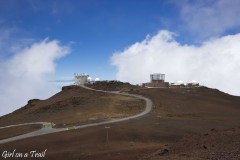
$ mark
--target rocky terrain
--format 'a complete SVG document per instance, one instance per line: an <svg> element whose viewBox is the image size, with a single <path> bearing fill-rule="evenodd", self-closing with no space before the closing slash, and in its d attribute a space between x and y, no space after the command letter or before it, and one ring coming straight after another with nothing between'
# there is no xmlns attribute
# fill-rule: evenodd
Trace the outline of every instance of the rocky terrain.
<svg viewBox="0 0 240 160"><path fill-rule="evenodd" d="M33 149L40 151L47 149L46 155L45 159L53 159L90 160L101 159L101 160L146 159L152 160L163 159L239 159L239 150L240 102L240 97L229 95L218 90L204 87L192 88L155 88L148 89L136 87L135 89L130 86L124 90L130 93L142 95L153 100L154 107L153 111L149 114L143 117L123 122L116 123L108 125L108 142L106 138L107 129L105 125L81 129L73 130L25 139L0 145L1 150L11 150L15 149L20 152L27 152ZM68 90L63 91L61 96L54 96L47 101L53 103L61 101L64 104L72 105L71 100L74 96L76 92L80 95L85 95L83 99L79 101L79 107L82 101L86 103L89 99L86 98L98 94L93 91L89 92L83 89L65 88ZM95 107L106 103L105 101L92 101L88 104L96 103L97 105L92 107L92 113L100 111ZM25 108L12 113L13 117L20 112L24 112ZM128 103L132 105L136 104L133 100L132 104L128 98L124 103ZM110 88L123 88L116 84ZM107 95L96 95L95 98L104 97ZM43 114L38 109L30 111L38 111L39 115ZM0 119L0 124L4 124L3 119ZM26 112L30 114L36 114L33 112Z"/></svg>
<svg viewBox="0 0 240 160"><path fill-rule="evenodd" d="M192 159L197 160L197 159L202 160L206 159L217 160L224 160L228 159L233 160L240 160L240 127L230 128L232 129L221 130L211 129L210 131L203 134L196 134L188 135L176 142L170 145L166 145L160 148L159 150L152 154L148 155L140 160L163 160L168 159L177 160L181 159L182 160L188 160Z"/></svg>
<svg viewBox="0 0 240 160"><path fill-rule="evenodd" d="M69 86L67 87L63 87L62 91L53 96L48 99L44 100L32 99L34 100L29 100L27 105L23 107L8 115L4 116L0 118L0 126L3 126L15 124L33 122L52 122L56 124L60 127L67 126L82 124L99 121L102 121L113 118L125 117L127 116L136 114L142 111L144 108L145 103L142 101L131 97L112 94L87 90L77 86Z"/></svg>
<svg viewBox="0 0 240 160"><path fill-rule="evenodd" d="M113 81L96 81L95 83L91 84L87 84L85 85L91 88L99 90L114 91L126 91L130 90L137 89L143 88L142 87L135 85L133 85L127 82L123 82L117 81L111 80Z"/></svg>

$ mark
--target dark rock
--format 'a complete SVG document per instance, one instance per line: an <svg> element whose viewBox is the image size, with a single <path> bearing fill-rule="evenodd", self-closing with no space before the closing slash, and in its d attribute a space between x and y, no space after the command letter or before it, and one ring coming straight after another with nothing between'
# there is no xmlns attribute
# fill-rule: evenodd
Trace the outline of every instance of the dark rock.
<svg viewBox="0 0 240 160"><path fill-rule="evenodd" d="M27 105L30 106L34 106L41 100L37 99L32 99L30 100L29 100Z"/></svg>
<svg viewBox="0 0 240 160"><path fill-rule="evenodd" d="M158 155L162 156L168 153L169 151L169 150L165 148L166 149L161 150L158 154Z"/></svg>

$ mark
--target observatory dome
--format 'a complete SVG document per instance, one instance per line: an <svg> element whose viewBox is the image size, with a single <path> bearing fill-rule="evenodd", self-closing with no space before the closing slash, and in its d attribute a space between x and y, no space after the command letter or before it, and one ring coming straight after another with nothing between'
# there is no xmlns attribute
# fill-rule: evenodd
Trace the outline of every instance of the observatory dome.
<svg viewBox="0 0 240 160"><path fill-rule="evenodd" d="M87 78L88 81L92 81L92 78L90 77Z"/></svg>
<svg viewBox="0 0 240 160"><path fill-rule="evenodd" d="M192 80L191 83L195 84L199 83L195 80Z"/></svg>
<svg viewBox="0 0 240 160"><path fill-rule="evenodd" d="M177 84L183 84L185 83L181 80L177 81Z"/></svg>

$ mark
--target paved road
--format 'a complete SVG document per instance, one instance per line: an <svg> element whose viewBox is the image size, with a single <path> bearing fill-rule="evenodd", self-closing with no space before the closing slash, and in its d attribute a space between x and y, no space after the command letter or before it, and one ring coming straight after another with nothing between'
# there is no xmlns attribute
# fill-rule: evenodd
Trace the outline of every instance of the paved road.
<svg viewBox="0 0 240 160"><path fill-rule="evenodd" d="M143 99L146 103L145 110L142 112L138 114L128 117L117 119L112 119L107 121L94 123L77 126L75 126L67 128L52 128L52 127L54 124L47 122L40 122L28 123L16 125L12 125L4 127L0 127L0 129L18 126L24 125L37 124L42 124L43 126L43 128L39 130L35 131L25 134L14 137L9 138L2 140L0 140L0 144L6 143L18 140L27 138L32 137L53 133L65 131L70 129L69 128L77 129L90 127L114 123L125 121L132 119L138 118L147 114L152 110L152 101L149 99L145 97L139 95L135 95L126 93L121 93L118 91L109 91L97 90L84 86L80 86L86 89L95 91L100 92L110 93L115 94L127 96L130 96L139 99Z"/></svg>
<svg viewBox="0 0 240 160"><path fill-rule="evenodd" d="M52 125L52 123L46 122L31 122L33 123L28 123L13 125L6 126L4 127L0 127L0 129L11 128L11 127L22 126L26 125L39 124L44 126L51 125Z"/></svg>

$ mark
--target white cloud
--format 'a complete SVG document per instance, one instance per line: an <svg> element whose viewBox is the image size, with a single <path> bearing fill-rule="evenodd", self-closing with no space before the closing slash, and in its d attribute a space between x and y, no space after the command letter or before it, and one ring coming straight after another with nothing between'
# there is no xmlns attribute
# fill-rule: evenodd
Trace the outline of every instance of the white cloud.
<svg viewBox="0 0 240 160"><path fill-rule="evenodd" d="M177 4L179 4L181 10L181 14L180 14L182 19L185 23L186 24L185 28L189 31L189 30L203 38L222 35L226 30L237 28L235 27L240 27L240 19L238 18L240 14L240 10L239 8L240 4L240 0L223 0L205 1L199 0L201 1L196 1L192 2L188 1L177 1Z"/></svg>
<svg viewBox="0 0 240 160"><path fill-rule="evenodd" d="M166 80L170 82L175 82L178 80L182 80L185 82L189 82L195 80L207 86L219 89L234 95L240 95L239 81L240 77L239 71L240 69L240 34L229 36L225 36L220 38L207 41L200 46L188 45L182 45L175 41L174 34L168 31L161 31L153 37L148 37L141 42L138 42L132 45L121 52L114 53L111 59L111 63L117 67L117 79L123 81L128 81L132 83L140 83L149 81L149 74L157 72L158 73L166 73Z"/></svg>
<svg viewBox="0 0 240 160"><path fill-rule="evenodd" d="M46 39L40 42L32 44L31 46L24 49L15 54L10 58L6 60L0 59L1 63L0 64L0 115L8 113L26 104L29 99L36 98L47 98L58 90L50 83L46 81L47 76L54 73L56 65L56 60L66 55L69 51L68 47L60 45L58 41L54 40L50 41Z"/></svg>

